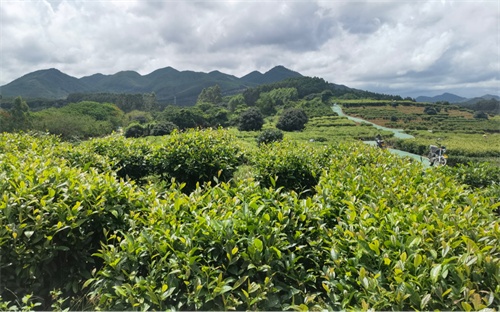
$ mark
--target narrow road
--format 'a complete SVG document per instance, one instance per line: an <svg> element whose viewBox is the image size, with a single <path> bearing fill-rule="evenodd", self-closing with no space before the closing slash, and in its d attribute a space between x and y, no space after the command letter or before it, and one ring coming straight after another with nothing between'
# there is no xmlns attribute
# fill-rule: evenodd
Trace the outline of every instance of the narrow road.
<svg viewBox="0 0 500 312"><path fill-rule="evenodd" d="M341 105L334 104L331 109L340 116L348 118L348 119L359 123L363 122L371 125L378 129L392 132L394 133L394 137L402 139L411 139L415 137L411 135L406 133L405 133L403 129L397 129L389 128L375 124L369 121L359 118L350 116L345 114L342 110ZM430 165L428 158L420 155L410 153L400 150L388 148L391 153L398 155L402 157L409 157L417 160L421 162L425 167L429 167ZM362 141L365 143L371 145L376 146L376 141Z"/></svg>

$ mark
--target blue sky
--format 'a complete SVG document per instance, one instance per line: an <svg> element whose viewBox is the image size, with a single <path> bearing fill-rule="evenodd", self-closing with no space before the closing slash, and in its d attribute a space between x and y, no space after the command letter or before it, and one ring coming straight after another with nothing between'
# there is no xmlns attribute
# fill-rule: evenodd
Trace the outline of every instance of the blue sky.
<svg viewBox="0 0 500 312"><path fill-rule="evenodd" d="M277 65L281 65L305 75L323 78L327 81L365 90L405 96L434 95L449 92L468 97L490 94L500 95L500 1L320 1L283 0L267 1L216 1L119 0L99 1L0 0L0 86L38 69L55 68L78 78L96 73L111 74L124 70L133 70L145 75L156 69L169 66L181 70L208 71L217 70L240 77L254 70L264 72Z"/></svg>

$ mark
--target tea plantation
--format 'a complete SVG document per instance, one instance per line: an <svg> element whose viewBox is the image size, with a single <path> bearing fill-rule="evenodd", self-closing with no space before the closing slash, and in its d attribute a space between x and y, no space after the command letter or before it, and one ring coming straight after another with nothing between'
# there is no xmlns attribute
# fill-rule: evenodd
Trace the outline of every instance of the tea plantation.
<svg viewBox="0 0 500 312"><path fill-rule="evenodd" d="M117 135L75 143L64 142L51 135L0 134L0 310L317 310L463 310L500 309L500 228L498 210L500 206L500 172L494 166L423 168L421 164L354 141L310 143L286 138L281 142L252 146L225 129L176 131L163 137L130 139Z"/></svg>

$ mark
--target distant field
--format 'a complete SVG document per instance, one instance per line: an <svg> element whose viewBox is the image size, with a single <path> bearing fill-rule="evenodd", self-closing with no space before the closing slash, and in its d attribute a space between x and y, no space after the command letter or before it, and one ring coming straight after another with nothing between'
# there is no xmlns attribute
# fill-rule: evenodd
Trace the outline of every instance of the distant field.
<svg viewBox="0 0 500 312"><path fill-rule="evenodd" d="M500 132L500 120L498 116L487 119L478 119L473 117L474 113L466 109L453 106L435 106L439 111L436 115L431 115L424 113L424 106L419 103L412 105L407 104L394 106L390 105L370 104L357 103L359 105L344 107L343 110L348 115L365 119L382 126L415 130L426 130L455 131L473 133L480 133L487 132L491 133Z"/></svg>
<svg viewBox="0 0 500 312"><path fill-rule="evenodd" d="M284 132L284 138L294 141L325 142L355 141L364 140L372 140L378 134L388 137L392 136L392 133L388 131L382 131L372 126L365 124L360 124L350 120L345 117L331 116L318 117L310 118L304 130L299 132ZM229 131L238 138L249 143L255 143L255 139L260 133L260 131L242 131L232 128ZM267 119L263 129L275 128L276 118Z"/></svg>

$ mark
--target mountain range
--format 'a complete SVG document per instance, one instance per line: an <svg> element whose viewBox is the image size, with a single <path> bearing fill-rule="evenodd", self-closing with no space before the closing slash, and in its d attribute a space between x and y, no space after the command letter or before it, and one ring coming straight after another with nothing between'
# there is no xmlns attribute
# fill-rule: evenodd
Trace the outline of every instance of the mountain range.
<svg viewBox="0 0 500 312"><path fill-rule="evenodd" d="M277 66L264 73L254 71L240 78L216 70L208 73L189 71L179 71L171 67L158 69L146 75L141 75L134 71L121 71L111 75L95 74L79 78L72 77L54 68L35 71L27 74L5 85L0 87L0 93L4 98L20 96L24 98L65 99L69 94L76 93L127 93L131 94L142 93L155 93L158 102L175 102L179 105L185 105L194 104L198 95L205 88L218 84L225 95L240 92L247 88L263 84L275 82L294 77L303 77L300 73L293 71L282 66Z"/></svg>
<svg viewBox="0 0 500 312"><path fill-rule="evenodd" d="M468 98L463 97L450 93L443 93L443 94L431 97L427 96L418 96L415 100L418 102L428 102L432 103L441 102L447 102L457 104L474 104L482 100L489 100L493 99L496 100L500 100L499 96L487 94L480 97Z"/></svg>

